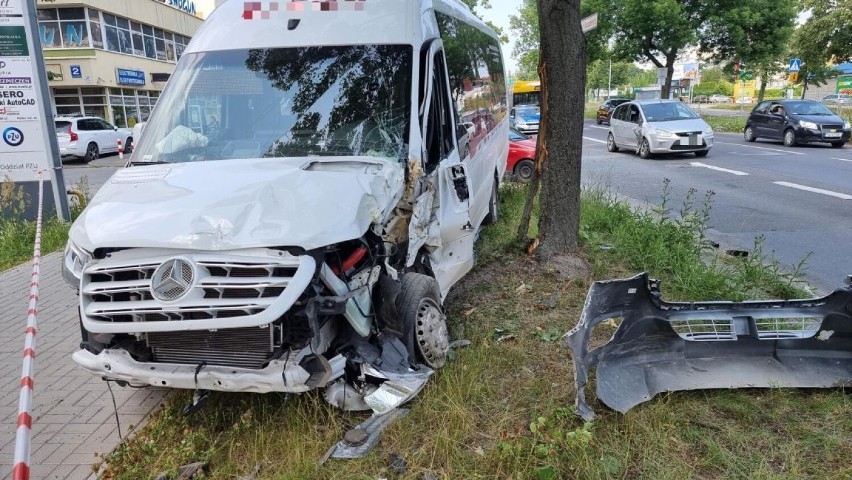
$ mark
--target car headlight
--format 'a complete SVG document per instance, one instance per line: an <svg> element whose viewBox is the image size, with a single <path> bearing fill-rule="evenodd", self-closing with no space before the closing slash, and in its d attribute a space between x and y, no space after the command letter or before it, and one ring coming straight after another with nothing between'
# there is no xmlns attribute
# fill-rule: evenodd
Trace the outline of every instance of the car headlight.
<svg viewBox="0 0 852 480"><path fill-rule="evenodd" d="M713 133L712 127L708 126L706 126L703 132L704 135L707 136L712 136L714 132Z"/></svg>
<svg viewBox="0 0 852 480"><path fill-rule="evenodd" d="M799 125L806 129L817 130L818 128L817 124L813 122L799 120Z"/></svg>
<svg viewBox="0 0 852 480"><path fill-rule="evenodd" d="M852 129L852 123L851 125L849 121L846 121L844 125L844 129L848 130Z"/></svg>
<svg viewBox="0 0 852 480"><path fill-rule="evenodd" d="M63 264L62 269L63 277L69 285L75 288L79 288L84 266L91 261L92 257L90 253L75 245L69 240L66 246L63 257Z"/></svg>
<svg viewBox="0 0 852 480"><path fill-rule="evenodd" d="M673 132L663 129L656 129L655 131L658 137L667 138L677 138L677 135Z"/></svg>

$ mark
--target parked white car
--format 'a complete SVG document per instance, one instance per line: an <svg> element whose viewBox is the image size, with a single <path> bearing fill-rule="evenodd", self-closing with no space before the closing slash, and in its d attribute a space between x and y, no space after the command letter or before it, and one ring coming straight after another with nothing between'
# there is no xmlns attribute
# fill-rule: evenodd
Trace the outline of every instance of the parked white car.
<svg viewBox="0 0 852 480"><path fill-rule="evenodd" d="M55 117L55 129L62 159L77 158L87 163L97 159L104 153L114 153L118 151L118 139L123 142L125 151L130 151L133 141L133 134L131 129L123 128L118 128L98 117L81 117Z"/></svg>
<svg viewBox="0 0 852 480"><path fill-rule="evenodd" d="M845 94L832 94L822 97L824 98L820 101L824 104L831 105L845 105L852 104L852 96Z"/></svg>
<svg viewBox="0 0 852 480"><path fill-rule="evenodd" d="M712 103L731 103L731 97L719 94L715 94L709 97L709 102Z"/></svg>

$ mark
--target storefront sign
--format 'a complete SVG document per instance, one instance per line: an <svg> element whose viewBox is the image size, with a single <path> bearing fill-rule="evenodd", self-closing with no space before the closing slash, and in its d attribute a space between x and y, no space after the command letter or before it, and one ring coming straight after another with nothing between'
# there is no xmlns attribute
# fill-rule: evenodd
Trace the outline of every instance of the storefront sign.
<svg viewBox="0 0 852 480"><path fill-rule="evenodd" d="M0 57L25 57L29 55L29 51L27 43L26 31L24 26L11 26L5 25L0 27Z"/></svg>
<svg viewBox="0 0 852 480"><path fill-rule="evenodd" d="M141 71L122 69L117 69L117 83L121 85L125 85L142 86L146 84L145 72Z"/></svg>
<svg viewBox="0 0 852 480"><path fill-rule="evenodd" d="M192 15L196 15L196 7L194 2L190 0L154 0L160 2L158 3L163 3L179 9L187 13Z"/></svg>

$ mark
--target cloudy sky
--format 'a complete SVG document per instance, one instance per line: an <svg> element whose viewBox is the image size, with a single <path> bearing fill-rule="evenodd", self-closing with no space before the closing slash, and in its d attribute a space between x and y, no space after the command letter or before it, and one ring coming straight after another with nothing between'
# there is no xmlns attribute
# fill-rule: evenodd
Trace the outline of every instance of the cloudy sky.
<svg viewBox="0 0 852 480"><path fill-rule="evenodd" d="M509 29L509 16L516 13L521 3L521 0L489 0L493 8L487 9L480 9L479 15L486 20L490 20L496 25L504 29L510 38L510 44L503 44L503 52L506 65L507 71L512 72L517 70L517 63L511 56L512 50L514 46L513 38ZM215 0L194 0L198 10L208 14L214 10Z"/></svg>

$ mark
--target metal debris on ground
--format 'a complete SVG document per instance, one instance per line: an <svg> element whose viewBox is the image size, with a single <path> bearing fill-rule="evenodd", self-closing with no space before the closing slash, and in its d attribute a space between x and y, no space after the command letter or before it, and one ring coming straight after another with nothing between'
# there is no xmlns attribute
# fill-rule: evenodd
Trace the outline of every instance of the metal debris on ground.
<svg viewBox="0 0 852 480"><path fill-rule="evenodd" d="M329 449L329 451L321 458L319 463L323 464L330 458L360 458L366 455L379 441L384 430L392 423L404 417L409 413L409 409L395 409L384 415L373 415L369 419L350 430L346 432L343 439Z"/></svg>
<svg viewBox="0 0 852 480"><path fill-rule="evenodd" d="M586 399L585 390L590 371L596 367L597 398L610 408L623 413L663 392L720 388L834 388L852 385L852 287L841 288L824 297L800 300L729 302L667 302L662 300L658 282L642 274L629 279L594 282L589 292L578 325L566 335L574 364L577 396L575 413L589 422L595 414ZM622 318L621 323L608 343L590 351L589 344L595 327L614 318Z"/></svg>
<svg viewBox="0 0 852 480"><path fill-rule="evenodd" d="M197 462L179 467L177 476L174 480L190 480L205 470L207 466L207 462ZM166 473L162 473L157 476L157 480L169 480L171 477Z"/></svg>

